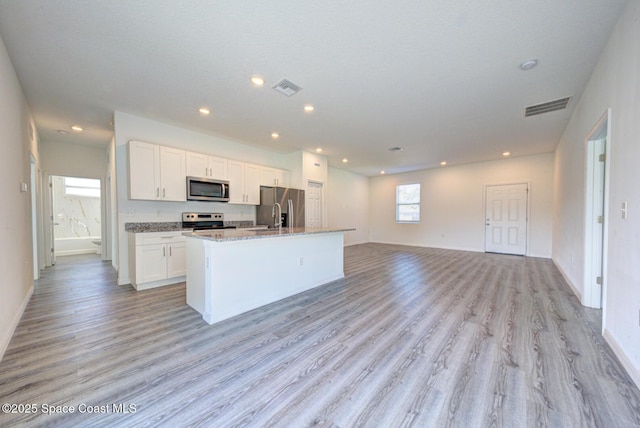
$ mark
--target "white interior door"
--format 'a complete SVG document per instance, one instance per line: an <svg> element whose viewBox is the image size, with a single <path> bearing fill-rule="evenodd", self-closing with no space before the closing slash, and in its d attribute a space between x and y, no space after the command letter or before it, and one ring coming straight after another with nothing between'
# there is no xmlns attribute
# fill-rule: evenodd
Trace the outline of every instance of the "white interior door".
<svg viewBox="0 0 640 428"><path fill-rule="evenodd" d="M604 243L605 166L606 138L595 140L589 140L587 146L587 179L585 229L585 287L583 297L583 304L589 307L602 308L603 260Z"/></svg>
<svg viewBox="0 0 640 428"><path fill-rule="evenodd" d="M322 212L322 202L323 184L321 183L309 181L306 193L306 220L305 225L308 227L322 227L323 223Z"/></svg>
<svg viewBox="0 0 640 428"><path fill-rule="evenodd" d="M486 186L486 214L485 251L489 252L520 255L526 255L527 239L527 210L528 184L511 184L507 185Z"/></svg>

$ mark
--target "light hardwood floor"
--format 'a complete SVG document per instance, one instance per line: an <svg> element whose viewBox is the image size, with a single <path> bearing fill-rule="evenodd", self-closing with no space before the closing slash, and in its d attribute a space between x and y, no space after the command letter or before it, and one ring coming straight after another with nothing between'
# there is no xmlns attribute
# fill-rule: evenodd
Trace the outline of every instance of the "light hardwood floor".
<svg viewBox="0 0 640 428"><path fill-rule="evenodd" d="M345 248L345 278L209 327L185 302L185 284L138 292L127 286L117 286L111 265L87 256L60 259L57 266L44 272L0 366L0 402L77 406L74 414L0 414L0 426L234 426L499 427L640 427L640 391L635 387L600 334L600 311L582 308L550 260L488 254L373 244ZM80 413L79 404L94 406L135 405L135 413Z"/></svg>

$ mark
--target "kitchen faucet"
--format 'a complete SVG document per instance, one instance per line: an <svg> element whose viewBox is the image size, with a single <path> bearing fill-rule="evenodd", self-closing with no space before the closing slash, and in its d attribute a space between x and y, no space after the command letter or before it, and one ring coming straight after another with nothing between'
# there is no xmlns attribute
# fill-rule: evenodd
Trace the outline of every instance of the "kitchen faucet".
<svg viewBox="0 0 640 428"><path fill-rule="evenodd" d="M276 227L281 228L282 224L282 216L281 205L277 202L273 205L272 210L272 217L275 217L276 213L275 212L276 206L278 209L278 215L275 220L274 223L274 227Z"/></svg>

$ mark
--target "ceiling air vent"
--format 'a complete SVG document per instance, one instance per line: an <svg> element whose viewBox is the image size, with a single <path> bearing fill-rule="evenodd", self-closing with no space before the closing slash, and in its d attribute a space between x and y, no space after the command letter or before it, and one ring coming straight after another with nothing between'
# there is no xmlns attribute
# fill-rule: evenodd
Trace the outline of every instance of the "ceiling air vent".
<svg viewBox="0 0 640 428"><path fill-rule="evenodd" d="M287 79L283 79L277 83L273 88L275 90L289 97L303 89Z"/></svg>
<svg viewBox="0 0 640 428"><path fill-rule="evenodd" d="M571 97L567 97L539 104L526 107L525 112L525 117L537 115L554 111L561 110L565 109L570 101Z"/></svg>

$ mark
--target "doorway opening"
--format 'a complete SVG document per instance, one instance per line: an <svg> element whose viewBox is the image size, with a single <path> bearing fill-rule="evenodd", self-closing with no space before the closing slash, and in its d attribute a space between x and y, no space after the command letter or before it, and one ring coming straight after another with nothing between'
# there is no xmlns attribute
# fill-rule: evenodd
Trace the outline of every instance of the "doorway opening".
<svg viewBox="0 0 640 428"><path fill-rule="evenodd" d="M58 257L85 254L102 254L102 234L101 179L60 176L50 176L50 218L51 224L50 231L51 257L50 264L54 265Z"/></svg>
<svg viewBox="0 0 640 428"><path fill-rule="evenodd" d="M607 157L609 150L609 122L610 110L608 110L593 128L586 140L586 170L584 230L585 242L583 298L582 304L587 307L602 308L604 303L606 276L606 241L608 220L606 215L608 204L608 184L609 163Z"/></svg>
<svg viewBox="0 0 640 428"><path fill-rule="evenodd" d="M485 186L485 252L519 255L526 255L528 233L527 229L529 183L515 183L517 184L489 185Z"/></svg>

